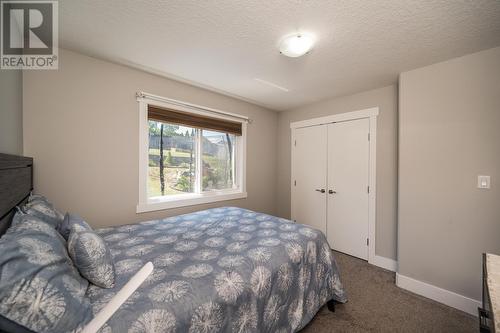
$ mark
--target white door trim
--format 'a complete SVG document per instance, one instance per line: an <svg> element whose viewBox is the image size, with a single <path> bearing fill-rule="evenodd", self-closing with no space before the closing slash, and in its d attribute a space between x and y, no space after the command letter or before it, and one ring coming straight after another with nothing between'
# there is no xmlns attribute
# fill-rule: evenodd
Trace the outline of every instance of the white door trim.
<svg viewBox="0 0 500 333"><path fill-rule="evenodd" d="M389 258L377 255L375 255L374 260L371 264L385 269L393 272L397 272L397 261L394 260Z"/></svg>
<svg viewBox="0 0 500 333"><path fill-rule="evenodd" d="M291 142L292 148L293 148L295 137L295 129L312 126L315 126L344 121L368 118L370 123L369 160L369 212L368 233L369 237L368 256L368 262L371 264L377 265L376 254L375 256L376 234L376 141L377 119L379 112L379 107L374 107L372 108L338 114L294 122L290 123L292 141ZM293 188L293 164L292 167L292 172L291 185Z"/></svg>
<svg viewBox="0 0 500 333"><path fill-rule="evenodd" d="M376 109L376 114L369 117L370 123L370 134L369 149L369 214L369 257L368 262L372 264L375 262L375 258L376 254L375 252L376 238L376 156L377 122L378 108L374 108Z"/></svg>
<svg viewBox="0 0 500 333"><path fill-rule="evenodd" d="M379 107L374 107L372 108L355 111L316 118L294 122L289 125L291 129L320 125L327 124L337 122L367 118L376 117L379 113Z"/></svg>

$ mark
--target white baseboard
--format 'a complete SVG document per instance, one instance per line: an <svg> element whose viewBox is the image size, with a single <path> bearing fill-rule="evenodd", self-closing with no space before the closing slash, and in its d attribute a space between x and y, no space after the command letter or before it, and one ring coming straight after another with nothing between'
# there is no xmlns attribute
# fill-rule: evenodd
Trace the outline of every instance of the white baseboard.
<svg viewBox="0 0 500 333"><path fill-rule="evenodd" d="M376 266L395 272L397 271L397 261L396 261L392 259L376 255L375 255L373 259L370 263Z"/></svg>
<svg viewBox="0 0 500 333"><path fill-rule="evenodd" d="M465 312L475 316L478 316L477 308L481 306L481 302L447 290L429 284L400 274L396 273L396 285L401 288L405 289L414 293L428 298Z"/></svg>

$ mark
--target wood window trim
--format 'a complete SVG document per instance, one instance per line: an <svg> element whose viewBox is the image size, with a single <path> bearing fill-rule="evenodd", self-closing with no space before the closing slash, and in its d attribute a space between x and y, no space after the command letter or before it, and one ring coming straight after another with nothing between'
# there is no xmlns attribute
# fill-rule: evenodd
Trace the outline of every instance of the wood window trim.
<svg viewBox="0 0 500 333"><path fill-rule="evenodd" d="M162 122L188 126L196 128L213 130L233 134L240 136L242 135L242 123L199 115L183 112L176 110L164 108L149 104L148 107L148 119Z"/></svg>

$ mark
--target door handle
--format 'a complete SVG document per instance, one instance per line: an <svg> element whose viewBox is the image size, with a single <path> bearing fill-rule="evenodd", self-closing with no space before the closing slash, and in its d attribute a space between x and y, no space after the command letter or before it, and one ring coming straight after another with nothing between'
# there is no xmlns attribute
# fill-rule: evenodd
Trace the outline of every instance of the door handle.
<svg viewBox="0 0 500 333"><path fill-rule="evenodd" d="M336 194L337 192L333 190L329 190L328 193L331 194Z"/></svg>
<svg viewBox="0 0 500 333"><path fill-rule="evenodd" d="M324 190L326 189L315 189L315 191L323 193L327 192Z"/></svg>

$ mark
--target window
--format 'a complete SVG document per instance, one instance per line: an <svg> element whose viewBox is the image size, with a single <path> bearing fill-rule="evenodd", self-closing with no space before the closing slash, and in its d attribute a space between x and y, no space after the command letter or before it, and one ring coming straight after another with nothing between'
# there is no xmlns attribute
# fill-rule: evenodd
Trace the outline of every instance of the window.
<svg viewBox="0 0 500 333"><path fill-rule="evenodd" d="M237 186L234 182L235 167L234 160L235 148L234 143L237 137L233 134L207 130L202 130L201 136L202 144L202 191L218 190L233 189Z"/></svg>
<svg viewBox="0 0 500 333"><path fill-rule="evenodd" d="M151 120L149 120L148 183L148 198L154 197L175 195L186 193L194 193L196 188L196 139L198 130L192 127L188 127Z"/></svg>
<svg viewBox="0 0 500 333"><path fill-rule="evenodd" d="M245 162L246 120L242 117L224 114L219 111L208 110L166 99L160 100L142 96L138 98L140 105L140 190L137 211L141 212L185 206L246 197L244 166Z"/></svg>

